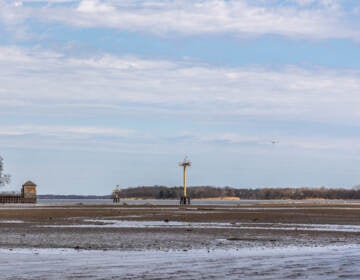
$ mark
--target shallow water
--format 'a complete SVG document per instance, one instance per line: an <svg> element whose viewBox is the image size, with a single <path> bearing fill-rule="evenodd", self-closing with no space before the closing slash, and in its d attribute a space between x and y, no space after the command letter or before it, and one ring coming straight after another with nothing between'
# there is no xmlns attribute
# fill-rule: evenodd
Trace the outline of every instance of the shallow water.
<svg viewBox="0 0 360 280"><path fill-rule="evenodd" d="M0 219L0 223L10 224L14 224L23 223L25 222L21 220L6 220Z"/></svg>
<svg viewBox="0 0 360 280"><path fill-rule="evenodd" d="M88 251L65 249L15 249L11 251L4 249L0 249L0 263L1 279L137 279L218 279L222 278L231 279L304 279L330 280L335 279L360 279L360 245L347 245L345 246L310 247L283 247L271 248L267 247L245 248L234 250L215 250L211 251L203 250L177 251Z"/></svg>
<svg viewBox="0 0 360 280"><path fill-rule="evenodd" d="M354 203L360 203L360 200L206 200L192 199L192 205L239 205L250 204L269 203L273 204L280 203L302 204L306 203L313 204L319 204L323 205L335 203L347 204ZM75 205L80 203L85 205L96 204L113 204L112 199L38 199L38 205ZM124 203L131 205L153 204L156 205L171 205L175 206L179 205L179 200L175 199L134 199L121 199L119 204L121 205Z"/></svg>
<svg viewBox="0 0 360 280"><path fill-rule="evenodd" d="M287 223L215 223L197 222L157 221L141 221L119 220L91 219L87 219L83 221L88 222L92 224L70 225L52 225L40 226L43 227L88 228L218 228L245 229L276 230L299 231L315 231L338 232L360 232L360 225L348 225L326 224L309 224Z"/></svg>

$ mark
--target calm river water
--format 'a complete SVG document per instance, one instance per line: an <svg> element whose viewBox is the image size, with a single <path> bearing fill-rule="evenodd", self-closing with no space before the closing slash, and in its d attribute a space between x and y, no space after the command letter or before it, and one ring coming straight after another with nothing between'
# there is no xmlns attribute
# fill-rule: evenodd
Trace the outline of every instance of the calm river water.
<svg viewBox="0 0 360 280"><path fill-rule="evenodd" d="M332 203L360 203L360 200L200 200L194 199L191 201L193 205L240 205L245 204L268 203L290 203L294 204L315 203L323 204ZM113 204L112 199L38 199L38 205L66 205L87 204ZM149 204L160 205L179 205L179 200L166 200L154 199L144 200L140 199L136 200L132 200L122 199L119 204L123 204L125 203L131 205Z"/></svg>

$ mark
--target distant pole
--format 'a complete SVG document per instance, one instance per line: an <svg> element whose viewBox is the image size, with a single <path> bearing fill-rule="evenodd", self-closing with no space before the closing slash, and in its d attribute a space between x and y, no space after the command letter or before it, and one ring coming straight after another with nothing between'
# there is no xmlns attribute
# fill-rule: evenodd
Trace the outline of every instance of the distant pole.
<svg viewBox="0 0 360 280"><path fill-rule="evenodd" d="M180 204L190 204L190 198L191 197L187 196L187 185L186 178L187 180L187 175L186 171L188 166L191 166L191 163L188 159L187 161L187 157L185 157L184 161L178 164L183 167L183 196L181 196L180 200Z"/></svg>
<svg viewBox="0 0 360 280"><path fill-rule="evenodd" d="M183 168L183 187L184 185L183 190L183 196L185 197L187 196L186 183L186 167L188 166L184 165Z"/></svg>

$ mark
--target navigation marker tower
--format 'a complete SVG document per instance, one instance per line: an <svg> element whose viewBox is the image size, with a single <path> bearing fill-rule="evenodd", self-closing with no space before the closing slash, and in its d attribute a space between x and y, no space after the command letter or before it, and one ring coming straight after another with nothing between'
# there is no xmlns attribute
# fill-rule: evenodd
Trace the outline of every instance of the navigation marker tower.
<svg viewBox="0 0 360 280"><path fill-rule="evenodd" d="M180 205L183 205L190 204L190 198L191 197L187 196L186 182L187 177L186 176L186 171L187 167L191 166L191 162L185 157L184 161L179 163L179 166L183 167L183 194L180 198Z"/></svg>

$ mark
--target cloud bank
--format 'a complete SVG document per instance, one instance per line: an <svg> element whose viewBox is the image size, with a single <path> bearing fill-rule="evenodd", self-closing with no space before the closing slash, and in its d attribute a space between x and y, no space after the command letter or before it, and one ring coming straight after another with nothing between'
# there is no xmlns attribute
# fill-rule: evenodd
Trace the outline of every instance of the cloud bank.
<svg viewBox="0 0 360 280"><path fill-rule="evenodd" d="M279 69L270 69L262 67L219 67L195 62L183 61L150 60L137 57L115 56L107 54L84 57L72 57L57 53L42 51L37 49L27 50L16 47L1 47L0 52L0 101L3 111L8 107L22 105L40 109L46 105L73 108L87 106L101 110L106 110L124 106L130 108L135 104L138 110L147 110L173 114L188 114L190 110L196 116L206 115L223 116L239 116L255 118L283 119L346 123L350 121L359 124L359 113L357 109L360 103L360 73L355 70L334 70L323 68L284 67Z"/></svg>
<svg viewBox="0 0 360 280"><path fill-rule="evenodd" d="M109 1L94 0L70 1L10 1L0 0L0 21L9 26L20 26L24 21L31 19L46 23L58 23L81 28L108 28L128 31L145 32L160 35L171 36L175 34L189 35L210 34L232 34L236 36L257 36L267 34L272 34L295 38L325 39L330 38L346 38L359 40L359 22L353 15L358 8L355 4L351 9L345 6L342 2L333 0L329 1L271 1L271 5L266 1L233 0L227 1L214 0L206 1ZM37 6L31 5L36 2Z"/></svg>
<svg viewBox="0 0 360 280"><path fill-rule="evenodd" d="M108 148L121 147L126 151L135 145L142 146L149 150L149 145L168 146L170 151L170 142L187 143L249 146L271 146L272 137L281 137L282 145L304 149L335 149L351 151L356 149L359 135L329 137L313 132L307 135L292 136L285 132L276 132L271 127L262 132L246 131L238 132L245 120L251 120L255 125L261 123L302 123L345 126L350 124L355 127L360 126L359 116L360 96L360 72L353 70L334 70L322 68L313 68L287 67L276 69L260 67L218 67L196 62L184 61L151 60L133 56L116 56L108 54L89 56L70 56L38 49L25 49L17 47L1 47L0 52L0 117L0 135L9 143L14 144L13 138L18 138L20 143L25 135L30 136L36 139L41 138L50 145L60 145L62 141L81 149L85 139L90 146L105 142ZM132 124L124 127L114 124L107 124L110 120L126 118L146 123L151 119L158 120L169 119L164 133L159 130L161 126L153 125L151 132ZM209 127L219 124L233 127L227 131L197 131L205 122ZM74 119L71 125L53 125L47 118L62 118L71 115ZM101 126L75 124L77 119L88 118L95 114ZM179 122L180 119L190 119L193 125L187 132L170 123ZM23 123L10 125L8 121L16 115ZM27 123L26 119L35 120L41 117L42 123ZM123 145L118 144L120 138Z"/></svg>

